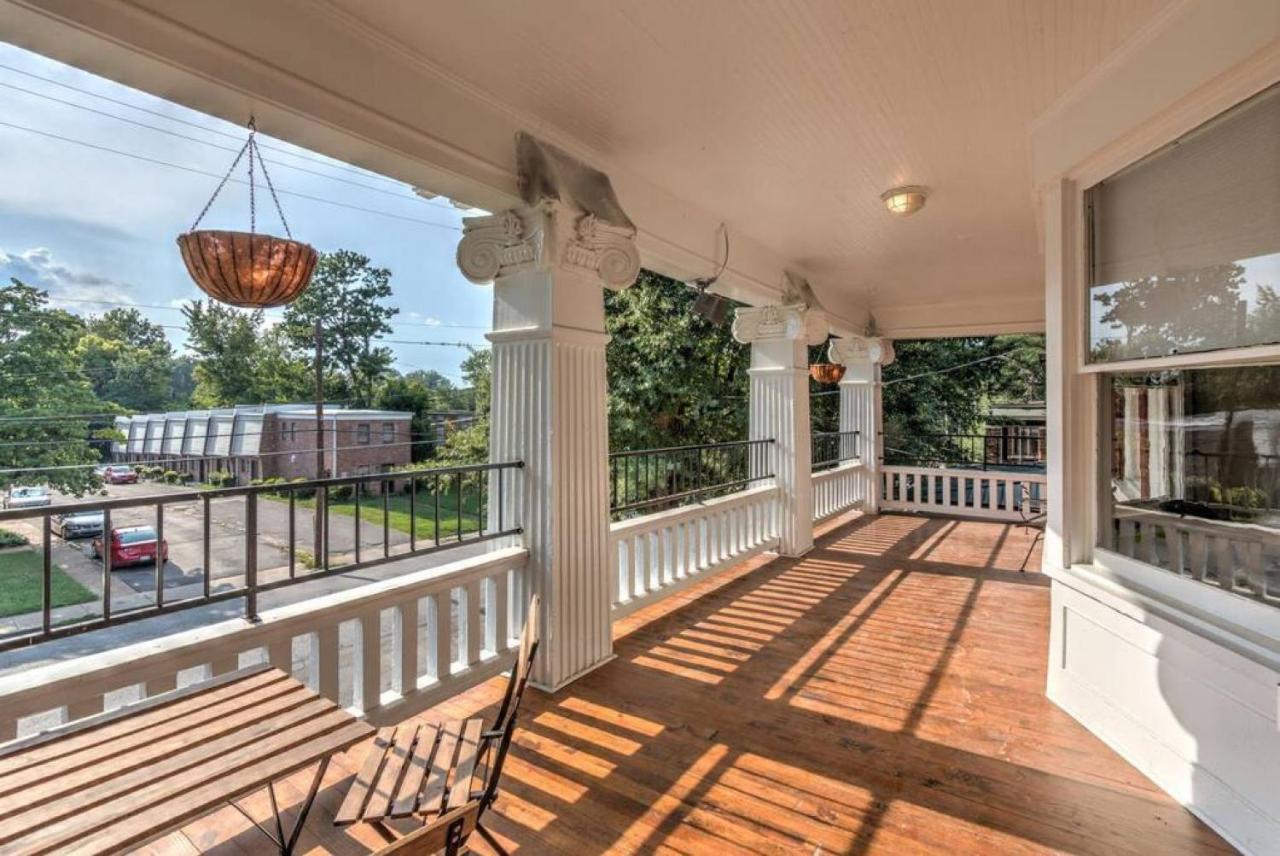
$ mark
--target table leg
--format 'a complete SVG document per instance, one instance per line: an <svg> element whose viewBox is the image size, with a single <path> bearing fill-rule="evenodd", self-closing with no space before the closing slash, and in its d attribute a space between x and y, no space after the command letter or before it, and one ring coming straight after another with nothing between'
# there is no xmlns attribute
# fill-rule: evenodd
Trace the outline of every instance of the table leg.
<svg viewBox="0 0 1280 856"><path fill-rule="evenodd" d="M320 761L306 797L300 808L291 832L286 838L283 820L274 792L273 783L268 782L267 787L275 822L277 834L273 834L250 816L235 802L230 803L269 839L276 845L282 856L292 856L307 816L313 804L330 760L328 756Z"/></svg>

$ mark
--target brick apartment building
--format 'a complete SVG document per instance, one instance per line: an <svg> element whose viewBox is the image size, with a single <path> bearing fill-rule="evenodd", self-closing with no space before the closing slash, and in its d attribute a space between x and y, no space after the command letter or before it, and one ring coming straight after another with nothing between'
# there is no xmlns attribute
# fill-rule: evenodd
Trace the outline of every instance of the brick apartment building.
<svg viewBox="0 0 1280 856"><path fill-rule="evenodd" d="M242 405L226 409L175 412L115 418L116 428L127 438L112 444L112 459L117 462L151 464L189 474L204 482L213 471L232 472L238 485L255 479L278 478L316 478L315 445L316 429L314 404L284 404L280 405ZM324 410L324 437L328 474L341 477L381 472L410 463L412 446L409 412L351 409L329 405Z"/></svg>

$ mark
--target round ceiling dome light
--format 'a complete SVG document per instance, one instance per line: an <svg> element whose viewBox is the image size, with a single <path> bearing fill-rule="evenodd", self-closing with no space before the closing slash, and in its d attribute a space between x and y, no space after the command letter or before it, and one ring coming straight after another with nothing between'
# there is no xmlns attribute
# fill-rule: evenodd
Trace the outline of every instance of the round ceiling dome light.
<svg viewBox="0 0 1280 856"><path fill-rule="evenodd" d="M918 211L924 206L927 196L927 189L921 186L904 186L893 188L883 193L880 198L890 213L901 216L908 216Z"/></svg>

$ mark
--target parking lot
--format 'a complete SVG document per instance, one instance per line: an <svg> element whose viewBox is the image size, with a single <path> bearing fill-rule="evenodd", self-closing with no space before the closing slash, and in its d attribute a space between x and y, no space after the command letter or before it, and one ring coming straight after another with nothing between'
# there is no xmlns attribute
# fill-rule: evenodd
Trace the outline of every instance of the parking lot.
<svg viewBox="0 0 1280 856"><path fill-rule="evenodd" d="M202 594L205 569L204 540L205 499L163 503L163 525L169 556L163 572L164 599L170 601ZM210 587L212 591L243 585L246 565L245 497L209 499L209 559ZM290 538L289 503L283 499L260 497L257 502L257 570L260 583L288 575ZM52 539L53 561L90 591L101 592L102 561L92 555L92 537L65 540L55 533ZM154 563L113 569L112 602L116 611L154 604L156 580ZM163 498L192 492L191 487L152 482L107 486L107 496L79 498L54 493L54 508L104 498ZM329 548L332 564L351 562L355 552L356 521L351 515L331 514ZM314 511L300 503L294 509L293 538L296 568L300 574L314 551ZM366 508L360 523L360 548L363 561L382 555L384 530L376 507ZM112 511L112 528L157 524L157 506L150 504ZM39 517L6 525L27 536L34 546L40 543ZM391 548L403 550L409 535L391 528L386 532Z"/></svg>

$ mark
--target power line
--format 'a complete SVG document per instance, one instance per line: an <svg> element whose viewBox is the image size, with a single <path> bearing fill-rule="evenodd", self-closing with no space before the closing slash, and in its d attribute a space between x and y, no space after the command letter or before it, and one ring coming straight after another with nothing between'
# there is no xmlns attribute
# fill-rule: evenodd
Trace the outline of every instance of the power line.
<svg viewBox="0 0 1280 856"><path fill-rule="evenodd" d="M68 298L50 294L49 300L54 301L109 306L124 308L150 309L166 311L182 312L184 308L170 305L138 303L89 298ZM388 322L390 326L410 326L434 329L438 328L447 329L467 329L490 330L489 325L469 325L446 322L434 323L392 320ZM270 320L283 321L284 315L268 314L264 313L263 317ZM198 300L203 298L192 298Z"/></svg>
<svg viewBox="0 0 1280 856"><path fill-rule="evenodd" d="M55 86L151 115L180 124L240 142L244 136L207 126L87 89L69 84L0 62L0 68ZM357 175L396 184L405 184L395 179L381 175L375 172L337 161L305 153L262 144L262 148L276 153L305 160ZM448 208L453 206L434 202L430 200L422 200L430 204ZM43 97L51 97L36 92Z"/></svg>
<svg viewBox="0 0 1280 856"><path fill-rule="evenodd" d="M140 461L134 463L145 465L152 465L206 461L216 461L239 458L266 458L287 455L309 455L314 452L314 448L272 452L261 452L250 454L234 454L230 452L224 455L189 455ZM16 467L0 469L0 475L21 474L74 470L93 469L103 466L103 462L96 463L42 466L38 467ZM406 441L381 444L361 444L346 446L325 446L325 453L360 449L379 448L386 449L398 447L437 444L441 441L433 440Z"/></svg>
<svg viewBox="0 0 1280 856"><path fill-rule="evenodd" d="M883 382L881 386L886 386L931 376L949 373L957 370L988 361L1000 359L1007 359L1019 352L1030 350L1043 353L1043 348L1030 345L1025 345L1000 354L991 355L953 366L947 368L925 372L902 378L897 378Z"/></svg>
<svg viewBox="0 0 1280 856"><path fill-rule="evenodd" d="M74 108L180 139L228 152L235 153L238 149L152 125L85 105L80 104L1 81L0 86L55 103ZM271 159L270 164L386 195L397 199L419 203L430 202L421 197L374 186L328 174L315 170ZM401 189L409 185L400 184Z"/></svg>
<svg viewBox="0 0 1280 856"><path fill-rule="evenodd" d="M314 416L309 413L301 416L285 416L288 421L301 423L302 427L285 430L281 427L272 430L254 431L233 431L227 434L206 432L200 439L218 439L224 437L234 440L251 437L274 436L288 436L291 441L298 434L331 433L338 429L331 427L320 429L314 428ZM96 442L123 445L139 442L145 443L149 438L163 444L166 438L160 437L148 438L144 436L123 439L87 437L79 439L57 440L0 441L0 448L29 447L53 447L77 445ZM424 432L409 431L410 438L433 436ZM367 424L389 421L383 417L370 416ZM444 421L466 421L475 417L457 416ZM361 446L379 448L389 444L370 442ZM328 422L333 423L333 419L329 417ZM157 419L155 424L160 424L161 420ZM166 454L163 449L158 453Z"/></svg>
<svg viewBox="0 0 1280 856"><path fill-rule="evenodd" d="M116 155L217 179L223 179L221 175L196 168L117 149L82 140L10 122L0 121L0 125L14 129ZM277 188L277 193L328 205L415 223L422 225L458 232L462 231L460 227L421 219L323 198L309 194ZM230 178L232 183L248 186L250 182L240 179ZM254 182L254 187L265 187Z"/></svg>

